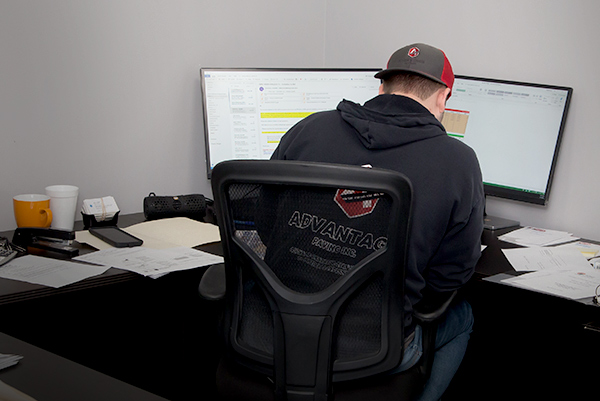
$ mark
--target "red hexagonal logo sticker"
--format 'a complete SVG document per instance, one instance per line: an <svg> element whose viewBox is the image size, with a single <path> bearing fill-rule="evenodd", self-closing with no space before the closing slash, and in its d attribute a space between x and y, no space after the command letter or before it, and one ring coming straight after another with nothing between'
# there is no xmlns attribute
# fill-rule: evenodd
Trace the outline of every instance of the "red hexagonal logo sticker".
<svg viewBox="0 0 600 401"><path fill-rule="evenodd" d="M334 199L335 201L349 218L354 218L363 216L372 213L381 195L380 193L376 193L364 191L355 190L337 189Z"/></svg>

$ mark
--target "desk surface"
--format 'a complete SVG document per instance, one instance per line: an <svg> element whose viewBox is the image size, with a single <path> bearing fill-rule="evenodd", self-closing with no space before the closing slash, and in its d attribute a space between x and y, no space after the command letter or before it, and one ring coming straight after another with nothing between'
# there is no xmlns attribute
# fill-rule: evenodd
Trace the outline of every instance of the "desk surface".
<svg viewBox="0 0 600 401"><path fill-rule="evenodd" d="M111 268L103 274L60 288L55 288L34 284L18 281L0 278L0 305L6 304L44 297L45 296L59 294L107 285L131 280L142 279L143 277L135 273L119 269ZM144 217L143 213L137 213L135 214L120 216L118 226L125 227L144 221ZM4 236L12 239L13 231L1 232L0 236ZM76 222L75 230L80 230L84 227L81 221ZM84 245L81 248L83 252L93 250Z"/></svg>
<svg viewBox="0 0 600 401"><path fill-rule="evenodd" d="M126 271L111 269L104 274L60 289L56 289L8 280L0 280L0 302L11 303L3 308L16 309L21 299L40 298L23 304L36 303L29 308L36 310L38 304L47 304L46 295L70 292L65 298L79 297L92 291L74 291L97 286L99 291L109 292L114 310L122 314L120 321L113 315L105 317L100 326L89 324L89 331L78 330L69 337L64 336L71 327L56 333L56 339L64 340L68 352L63 353L61 348L53 349L44 342L37 342L36 338L28 339L20 334L32 333L44 340L48 337L49 326L37 332L33 323L20 333L11 333L9 324L3 331L75 360L84 365L93 366L97 371L91 371L104 377L91 380L94 386L113 375L168 398L186 400L200 388L207 389L212 385L214 369L207 361L211 352L215 352L216 337L198 341L199 336L213 335L206 320L198 324L198 328L178 327L177 323L195 323L198 319L189 319L189 316L203 316L214 311L211 305L200 311L192 296L178 300L170 299L195 291L195 280L191 280L182 274L180 280L176 275L155 281L149 280L143 281L143 277ZM540 366L552 366L555 372L566 366L576 366L580 361L565 363L556 368L555 353L545 356L547 351L566 341L570 343L580 343L582 334L589 334L581 329L581 324L595 319L600 308L591 309L588 305L557 298L555 302L547 302L546 295L541 298L538 294L516 288L508 290L506 286L481 280L500 273L517 274L500 249L516 246L498 240L497 236L509 230L484 231L482 241L487 247L477 265L472 287L468 294L476 315L477 327L471 338L472 355L463 366L465 373L464 386L459 386L460 400L485 399L489 394L489 389L498 387L497 377L506 378L509 371L511 377L530 377L531 371L527 364L517 364L520 369L515 373L514 363L507 367L508 361L519 361L523 356L532 354L532 341ZM104 368L103 363L111 364L110 355L118 345L124 351L131 348L133 335L123 336L128 330L114 322L128 323L132 327L140 326L142 321L153 324L141 327L142 334L152 333L170 344L166 357L172 365L167 363L156 366L137 357L130 358L136 363L122 367L126 373L137 372L148 382L131 380L130 375ZM135 286L135 295L139 295L140 288L151 287L141 296L142 300L126 307L131 300L115 297L110 282L130 281L114 287ZM21 354L27 357L16 367L22 370L27 366L26 362L34 360L19 348L6 345L4 341L8 336L0 335L0 352ZM92 334L97 334L94 338L104 343L99 353L93 353L80 361L75 358L82 353ZM178 398L169 384L166 392L153 386L160 381L167 383L190 383L191 389ZM30 383L10 381L9 370L0 373L1 380L36 397L27 387ZM520 380L516 386L547 385L546 369L541 369L539 380ZM123 227L144 221L142 213L119 218L119 226ZM139 308L146 299L153 301L153 306L165 305L158 314L151 310L140 316L145 311ZM190 359L198 360L207 365L205 370L198 372L186 366ZM219 254L221 245L216 243L202 246L203 250ZM86 326L80 319L74 319L66 312L64 322L72 321L74 326ZM487 390L471 394L473 382L482 384ZM557 332L554 310L562 312L562 322ZM163 287L170 279L174 279L172 292L165 293ZM107 361L94 365L88 362L98 359L99 355L106 355ZM146 356L148 347L139 345L139 355ZM190 344L204 346L194 353L189 350ZM133 396L108 399L147 399ZM524 304L515 295L529 297ZM88 319L93 322L101 318L91 314ZM537 335L545 341L537 345L535 340ZM20 314L12 320L21 324ZM520 341L524 331L529 340ZM162 327L165 331L163 338L158 332ZM181 338L182 334L190 332L189 338ZM189 290L182 290L183 284L190 286ZM97 333L103 327L112 329ZM106 372L109 376L97 373L98 371ZM172 363L180 355L179 362ZM82 344L74 343L78 338ZM79 383L84 379L72 380ZM104 302L100 295L98 302ZM522 342L522 348L515 347ZM461 383L460 377L454 382ZM206 380L199 384L198 380ZM162 377L168 374L172 377Z"/></svg>
<svg viewBox="0 0 600 401"><path fill-rule="evenodd" d="M482 237L482 244L486 246L476 266L475 271L476 277L481 278L489 277L501 273L515 274L516 272L504 255L502 251L503 248L515 248L519 246L500 241L497 237L513 230L514 228L505 229L492 231L493 230L484 230Z"/></svg>
<svg viewBox="0 0 600 401"><path fill-rule="evenodd" d="M24 357L17 365L0 371L0 380L39 401L48 400L75 401L107 401L128 401L132 400L141 401L167 401L165 399L81 365L4 334L0 332L0 352L18 354ZM114 363L120 363L117 359Z"/></svg>
<svg viewBox="0 0 600 401"><path fill-rule="evenodd" d="M140 275L124 270L111 268L103 274L57 289L40 285L0 278L0 305L32 299L40 298L45 296L59 294L103 286L121 282L143 279ZM512 228L494 231L484 230L482 237L482 243L487 246L475 268L475 279L481 279L501 273L517 274L502 252L502 248L512 248L517 246L497 240L497 237L513 229ZM136 213L119 217L119 227L125 227L145 221L143 213ZM217 254L223 254L219 244L209 244L201 247L205 251ZM82 222L76 222L76 229L82 229ZM5 232L0 234L6 236L12 236L12 232Z"/></svg>
<svg viewBox="0 0 600 401"><path fill-rule="evenodd" d="M11 376L20 372L30 379L36 375L23 369L36 361L18 347L14 347L4 339L11 338L58 357L56 371L74 369L72 363L86 371L75 373L92 377L74 380L68 385L95 389L103 386L107 381L124 392L122 397L87 397L60 398L39 397L39 401L54 399L63 400L164 400L145 395L158 394L166 399L186 401L200 396L210 400L214 385L214 375L219 349L216 328L217 311L214 304L199 301L197 287L203 268L171 273L157 280L120 269L110 269L103 274L58 289L11 280L0 279L1 332L7 333L0 337L0 352L20 354L25 356L14 372L0 371L0 380L33 396L34 392L27 389L31 382ZM143 213L119 216L119 228L145 221ZM198 247L208 252L219 253L221 244L215 243ZM123 387L126 382L149 392L127 395L131 389ZM75 229L83 229L81 222L77 221ZM0 234L12 238L12 231ZM46 358L44 364L39 369L50 366ZM81 252L93 251L92 247Z"/></svg>
<svg viewBox="0 0 600 401"><path fill-rule="evenodd" d="M487 246L483 252L476 266L474 276L475 280L483 280L490 277L490 281L498 281L498 278L491 277L499 274L518 275L526 273L524 272L516 272L502 251L502 249L517 248L521 246L498 240L498 237L515 229L511 228L493 231L489 230L484 230L482 237L482 244ZM560 298L566 301L589 306L598 310L598 306L592 302L592 297L575 300L570 300L566 298ZM584 239L588 242L598 242L596 241ZM556 295L544 294L548 296L557 297ZM523 291L534 291L532 290L523 289ZM501 285L511 285L499 283Z"/></svg>

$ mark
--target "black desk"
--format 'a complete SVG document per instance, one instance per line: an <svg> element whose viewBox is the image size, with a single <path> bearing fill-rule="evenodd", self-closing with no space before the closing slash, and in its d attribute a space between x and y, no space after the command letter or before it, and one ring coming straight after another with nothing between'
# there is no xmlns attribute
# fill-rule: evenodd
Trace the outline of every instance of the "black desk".
<svg viewBox="0 0 600 401"><path fill-rule="evenodd" d="M197 298L197 286L204 269L173 273L155 280L112 268L104 274L61 289L53 289L0 279L0 313L5 320L0 326L1 331L171 400L210 399L214 386L214 368L221 350L216 330L217 309L215 305ZM572 400L596 395L595 362L600 359L600 334L588 329L590 322L600 321L600 307L482 280L499 273L515 273L500 249L514 246L500 241L496 237L510 230L484 231L483 242L487 247L478 263L474 277L462 292L472 305L475 317L475 326L464 362L445 396L445 400L484 400L501 397L517 399L555 399L556 391L566 391ZM143 214L136 214L118 222L121 227L143 221ZM220 243L201 247L207 251L220 254ZM113 354L123 355L120 365L113 365ZM74 310L79 306L85 310L80 314Z"/></svg>
<svg viewBox="0 0 600 401"><path fill-rule="evenodd" d="M0 279L0 331L8 335L129 384L174 401L198 398L212 399L214 388L214 371L220 350L216 322L218 312L214 304L203 301L198 297L197 286L206 267L167 274L157 280L118 269L110 269L105 273L62 288L56 289L17 281ZM143 213L119 217L119 226L123 227L144 221ZM209 252L221 247L216 244L199 247ZM3 347L1 353L19 353ZM77 222L76 229L81 229L81 222ZM6 236L12 237L12 233L1 233Z"/></svg>
<svg viewBox="0 0 600 401"><path fill-rule="evenodd" d="M511 230L484 231L482 242L487 245L477 265L475 275L462 292L472 306L475 319L474 329L464 361L444 400L462 400L510 399L519 400L556 399L596 399L598 390L597 384L596 363L600 358L600 334L592 329L600 320L600 308L594 305L488 281L483 279L500 273L517 274L500 249L518 247L498 240L498 236Z"/></svg>
<svg viewBox="0 0 600 401"><path fill-rule="evenodd" d="M18 281L4 279L0 278L0 305L40 298L53 295L63 294L69 292L82 290L134 280L143 278L140 275L123 270L111 268L103 274L57 289L50 287ZM137 213L135 214L121 216L118 225L121 227L126 227L144 221L143 213ZM78 245L82 254L93 251L94 249L84 244ZM0 236L6 237L12 240L13 231L8 231L4 232L0 232ZM75 230L79 230L83 229L83 222L76 222ZM55 258L61 255L54 254Z"/></svg>
<svg viewBox="0 0 600 401"><path fill-rule="evenodd" d="M83 366L2 333L0 333L0 350L24 356L22 360L15 366L0 371L0 380L39 401L49 400L72 401L132 401L167 401L165 399Z"/></svg>

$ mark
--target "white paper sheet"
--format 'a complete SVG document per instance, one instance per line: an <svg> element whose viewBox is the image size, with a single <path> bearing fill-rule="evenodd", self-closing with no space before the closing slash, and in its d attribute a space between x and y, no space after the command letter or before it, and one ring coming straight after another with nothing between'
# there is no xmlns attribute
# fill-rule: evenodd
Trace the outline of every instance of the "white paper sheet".
<svg viewBox="0 0 600 401"><path fill-rule="evenodd" d="M502 249L502 251L512 266L517 271L538 271L548 269L588 270L592 268L590 264L587 260L577 249L568 247L537 247L533 248Z"/></svg>
<svg viewBox="0 0 600 401"><path fill-rule="evenodd" d="M503 241L524 246L546 246L559 244L571 241L577 240L578 238L567 232L531 227L524 227L500 236L498 238Z"/></svg>
<svg viewBox="0 0 600 401"><path fill-rule="evenodd" d="M58 288L64 286L104 273L110 267L104 266L95 266L61 260L51 259L33 255L27 255L15 259L0 268L0 277Z"/></svg>
<svg viewBox="0 0 600 401"><path fill-rule="evenodd" d="M181 247L168 249L152 249L140 247L132 248L112 248L94 252L74 258L76 260L85 261L91 263L95 263L138 273L147 276L194 268L219 263L223 263L223 257L185 247Z"/></svg>
<svg viewBox="0 0 600 401"><path fill-rule="evenodd" d="M589 268L586 270L571 270L549 269L522 275L501 281L516 286L563 297L571 299L579 299L591 297L595 295L596 288L600 285L600 270Z"/></svg>
<svg viewBox="0 0 600 401"><path fill-rule="evenodd" d="M0 370L1 370L14 365L18 363L23 357L23 356L11 354L0 354Z"/></svg>

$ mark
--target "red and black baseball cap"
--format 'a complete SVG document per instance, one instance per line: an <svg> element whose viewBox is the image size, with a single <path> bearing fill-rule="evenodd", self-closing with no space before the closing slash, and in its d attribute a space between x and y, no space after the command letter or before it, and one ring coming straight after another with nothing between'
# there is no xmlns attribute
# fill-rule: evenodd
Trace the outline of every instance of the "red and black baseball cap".
<svg viewBox="0 0 600 401"><path fill-rule="evenodd" d="M402 48L393 53L388 62L386 69L380 71L374 76L379 79L384 79L398 72L408 72L415 73L440 83L446 86L451 90L454 82L454 74L450 63L443 51L427 44L417 43Z"/></svg>

